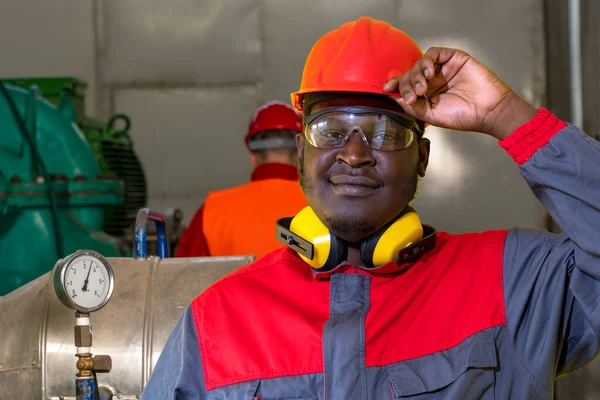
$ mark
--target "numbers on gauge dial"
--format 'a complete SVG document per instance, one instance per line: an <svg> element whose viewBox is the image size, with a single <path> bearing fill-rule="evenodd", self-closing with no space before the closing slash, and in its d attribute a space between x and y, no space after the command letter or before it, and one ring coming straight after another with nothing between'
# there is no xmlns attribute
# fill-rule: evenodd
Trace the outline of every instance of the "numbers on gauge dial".
<svg viewBox="0 0 600 400"><path fill-rule="evenodd" d="M67 268L64 275L64 286L66 294L79 306L87 308L94 308L101 304L109 294L109 274L104 264L94 257L88 256L81 256L72 261Z"/></svg>

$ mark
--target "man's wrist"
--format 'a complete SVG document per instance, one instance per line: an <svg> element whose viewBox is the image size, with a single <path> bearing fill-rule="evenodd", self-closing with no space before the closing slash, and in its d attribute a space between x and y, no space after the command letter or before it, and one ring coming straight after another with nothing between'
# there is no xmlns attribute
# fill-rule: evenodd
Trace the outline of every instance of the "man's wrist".
<svg viewBox="0 0 600 400"><path fill-rule="evenodd" d="M488 134L500 140L502 140L509 136L520 127L535 117L537 113L537 109L520 97L514 92L510 97L506 98L496 111L497 115L493 117L493 122L489 130Z"/></svg>

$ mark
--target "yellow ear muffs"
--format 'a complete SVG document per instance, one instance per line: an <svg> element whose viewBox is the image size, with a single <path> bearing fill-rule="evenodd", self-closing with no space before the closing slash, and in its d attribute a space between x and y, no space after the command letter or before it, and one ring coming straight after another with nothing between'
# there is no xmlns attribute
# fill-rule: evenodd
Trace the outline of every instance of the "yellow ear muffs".
<svg viewBox="0 0 600 400"><path fill-rule="evenodd" d="M310 206L303 208L294 218L283 218L278 221L277 228L277 238L284 243L298 252L301 258L315 269L327 270L332 269L342 262L346 248L344 242L329 231L316 215ZM284 226L289 223L289 227Z"/></svg>
<svg viewBox="0 0 600 400"><path fill-rule="evenodd" d="M343 262L347 248L345 242L330 232L326 226L322 223L311 208L307 206L294 217L283 218L277 221L277 239L297 252L301 258L315 269L327 272ZM361 259L366 268L373 268L394 260L405 262L419 256L423 251L427 251L435 246L435 231L431 234L432 240L423 240L423 248L406 249L411 253L405 256L406 260L399 260L401 250L422 240L424 235L423 227L417 214L411 207L407 207L401 216L387 224L375 233L361 244Z"/></svg>
<svg viewBox="0 0 600 400"><path fill-rule="evenodd" d="M407 207L404 213L397 219L386 225L361 244L361 259L367 268L373 268L384 264L397 258L399 251L423 239L423 228L420 219L414 209Z"/></svg>

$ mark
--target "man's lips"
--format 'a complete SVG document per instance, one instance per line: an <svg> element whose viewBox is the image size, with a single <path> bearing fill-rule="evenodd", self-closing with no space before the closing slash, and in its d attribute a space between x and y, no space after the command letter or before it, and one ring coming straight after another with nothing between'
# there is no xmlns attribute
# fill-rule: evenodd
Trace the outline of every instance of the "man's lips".
<svg viewBox="0 0 600 400"><path fill-rule="evenodd" d="M357 186L361 186L376 189L383 185L379 182L374 180L367 177L362 176L340 175L335 175L330 178L331 183L336 186L342 185Z"/></svg>
<svg viewBox="0 0 600 400"><path fill-rule="evenodd" d="M367 197L375 193L379 188L383 186L380 182L374 180L363 176L339 175L334 175L329 180L333 187L334 192L342 196L355 197Z"/></svg>

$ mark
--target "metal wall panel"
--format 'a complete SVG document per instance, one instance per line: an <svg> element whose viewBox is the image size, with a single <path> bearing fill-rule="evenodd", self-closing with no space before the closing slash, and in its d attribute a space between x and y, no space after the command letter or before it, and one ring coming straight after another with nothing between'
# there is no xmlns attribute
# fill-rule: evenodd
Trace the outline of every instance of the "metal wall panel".
<svg viewBox="0 0 600 400"><path fill-rule="evenodd" d="M87 81L89 85L87 93L86 106L88 114L95 114L96 103L94 27L93 22L93 0L63 0L59 1L19 0L0 0L0 77L65 76L75 76Z"/></svg>
<svg viewBox="0 0 600 400"><path fill-rule="evenodd" d="M175 0L171 1L157 0L103 0L104 44L106 53L104 81L129 84L135 82L220 83L258 81L261 75L261 42L259 36L259 0Z"/></svg>
<svg viewBox="0 0 600 400"><path fill-rule="evenodd" d="M546 223L546 213L518 172L516 165L497 144L495 139L479 134L449 131L430 127L425 133L432 141L430 164L427 175L422 182L415 206L424 220L442 230L453 232L475 231L505 228L516 226L544 228ZM487 65L518 93L534 104L540 104L544 93L544 78L543 17L541 0L510 0L499 2L472 0L460 0L449 2L441 2L434 0L423 0L418 2L401 2L395 25L412 35L425 52L431 46L456 47L465 50Z"/></svg>
<svg viewBox="0 0 600 400"><path fill-rule="evenodd" d="M512 160L498 145L496 140L490 137L469 132L458 132L429 127L425 134L431 141L430 162L426 176L421 182L414 206L418 211L423 221L433 225L436 229L455 233L509 228L515 226L538 228L544 228L546 212L518 172L517 167Z"/></svg>
<svg viewBox="0 0 600 400"><path fill-rule="evenodd" d="M418 2L410 1L402 1L397 15L396 26L405 30L413 36L425 51L429 46L455 46L469 51L479 60L489 66L509 85L529 101L540 104L545 91L545 82L543 16L542 0L508 0L502 1L456 0L449 2L440 2L436 0L423 0Z"/></svg>
<svg viewBox="0 0 600 400"><path fill-rule="evenodd" d="M598 65L600 62L600 41L598 40L600 33L600 28L598 24L598 17L600 14L600 2L593 0L583 0L581 8L582 22L581 26L582 34L582 74L583 96L583 106L584 128L589 135L600 141L600 119L597 112L600 108L600 79L598 76Z"/></svg>
<svg viewBox="0 0 600 400"><path fill-rule="evenodd" d="M560 117L571 120L571 105L569 76L571 65L567 56L570 52L569 43L569 0L547 0L546 5L546 17L548 88L549 108ZM590 135L600 140L600 121L598 110L600 101L598 76L596 72L600 53L600 47L598 39L600 29L597 20L600 10L600 3L596 0L582 0L580 5L581 9L581 40L583 103L584 130ZM584 400L595 400L600 398L600 358L597 358L586 366L571 375L557 380L556 385L555 400L561 400L579 399Z"/></svg>
<svg viewBox="0 0 600 400"><path fill-rule="evenodd" d="M227 88L151 89L130 89L118 90L115 94L115 109L130 115L132 122L132 135L136 149L144 165L148 181L151 206L163 201L166 206L174 198L191 198L183 207L185 222L189 220L209 190L215 190L247 182L250 175L250 166L243 138L247 130L248 122L257 105L257 87L231 87ZM172 201L171 206L182 206ZM159 207L160 212L167 207Z"/></svg>

